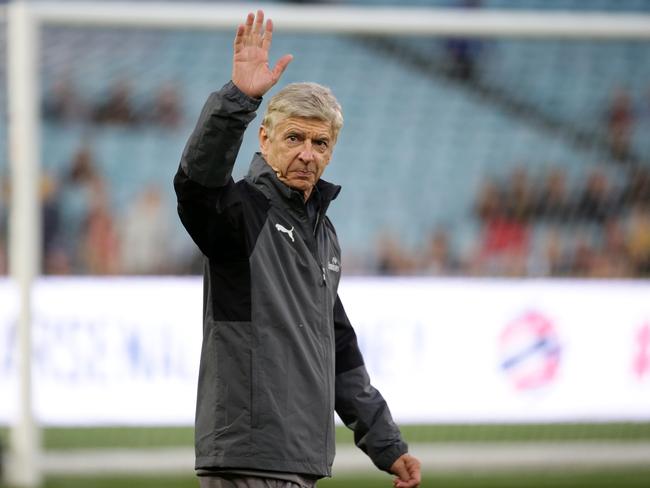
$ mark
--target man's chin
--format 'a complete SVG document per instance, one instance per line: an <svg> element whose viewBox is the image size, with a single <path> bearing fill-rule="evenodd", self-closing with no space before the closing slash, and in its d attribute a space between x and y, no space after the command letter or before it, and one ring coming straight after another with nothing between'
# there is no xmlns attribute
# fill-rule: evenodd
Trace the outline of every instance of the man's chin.
<svg viewBox="0 0 650 488"><path fill-rule="evenodd" d="M287 183L287 187L288 186L295 190L303 192L307 192L311 190L313 188L314 184L309 181L301 180L292 180L288 182Z"/></svg>

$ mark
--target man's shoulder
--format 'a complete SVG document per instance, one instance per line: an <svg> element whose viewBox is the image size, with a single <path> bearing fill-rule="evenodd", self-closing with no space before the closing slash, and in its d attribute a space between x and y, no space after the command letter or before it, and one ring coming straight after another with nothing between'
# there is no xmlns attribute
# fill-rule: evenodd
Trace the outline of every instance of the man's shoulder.
<svg viewBox="0 0 650 488"><path fill-rule="evenodd" d="M256 211L266 213L270 207L270 201L262 191L251 181L247 178L242 178L235 183L234 188L238 195L241 202L246 206L250 207Z"/></svg>

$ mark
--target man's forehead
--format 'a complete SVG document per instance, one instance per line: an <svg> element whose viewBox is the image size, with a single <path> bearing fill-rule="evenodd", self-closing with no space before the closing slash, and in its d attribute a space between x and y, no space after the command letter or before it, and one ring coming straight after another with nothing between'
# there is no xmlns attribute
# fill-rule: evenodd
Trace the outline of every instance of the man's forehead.
<svg viewBox="0 0 650 488"><path fill-rule="evenodd" d="M316 118L296 117L287 117L278 122L277 127L280 130L284 132L292 130L298 130L302 132L316 134L321 136L323 135L332 136L332 131L331 124L327 121Z"/></svg>

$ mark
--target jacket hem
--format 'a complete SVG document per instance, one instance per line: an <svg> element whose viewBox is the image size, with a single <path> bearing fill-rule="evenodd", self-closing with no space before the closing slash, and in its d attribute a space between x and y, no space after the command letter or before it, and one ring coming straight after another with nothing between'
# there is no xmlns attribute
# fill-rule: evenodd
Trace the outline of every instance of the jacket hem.
<svg viewBox="0 0 650 488"><path fill-rule="evenodd" d="M196 458L195 470L208 469L220 469L233 468L272 471L297 474L320 478L327 477L331 477L331 467L305 461L290 461L266 458L257 456L241 457L205 456Z"/></svg>

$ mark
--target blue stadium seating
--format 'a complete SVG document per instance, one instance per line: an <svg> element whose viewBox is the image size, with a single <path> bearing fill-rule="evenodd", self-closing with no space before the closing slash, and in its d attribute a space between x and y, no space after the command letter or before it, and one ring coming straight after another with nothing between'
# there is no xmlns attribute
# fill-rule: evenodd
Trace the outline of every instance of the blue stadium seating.
<svg viewBox="0 0 650 488"><path fill-rule="evenodd" d="M376 236L386 228L401 236L408 247L418 245L438 224L447 226L457 247L467 249L476 240L477 223L471 211L477 191L485 177L503 177L522 164L533 173L551 165L563 165L572 181L579 181L593 163L603 161L603 152L577 147L559 134L553 134L512 115L459 83L421 73L396 58L372 49L354 37L285 34L274 39L273 57L290 51L295 57L282 82L313 80L331 86L344 107L345 126L325 177L345 187L331 211L345 249L357 253L372 253ZM175 203L170 184L186 139L208 93L220 87L230 76L231 33L71 29L47 27L43 39L43 95L63 76L70 76L82 98L97 102L107 93L113 80L124 78L132 85L135 106L144 107L161 83L169 80L178 86L183 99L185 119L180 129L172 131L143 126L134 128L94 127L45 123L43 127L43 162L47 171L60 175L81 142L89 142L111 189L111 197L117 213L128 212L128 205L144 187L153 183L164 189L171 210ZM599 128L613 88L622 84L635 93L648 94L650 71L647 43L619 42L508 41L485 41L477 64L481 78L504 89L554 118L592 131ZM649 2L601 0L587 3L576 0L489 0L482 3L487 8L650 10ZM436 58L444 56L444 42L427 39L402 40L405 46ZM244 142L235 176L243 176L256 145L255 121ZM633 146L639 154L650 155L649 120L638 123ZM413 0L399 4L449 6L457 2ZM346 3L394 5L395 1L358 1ZM6 148L5 131L0 131L0 148Z"/></svg>

